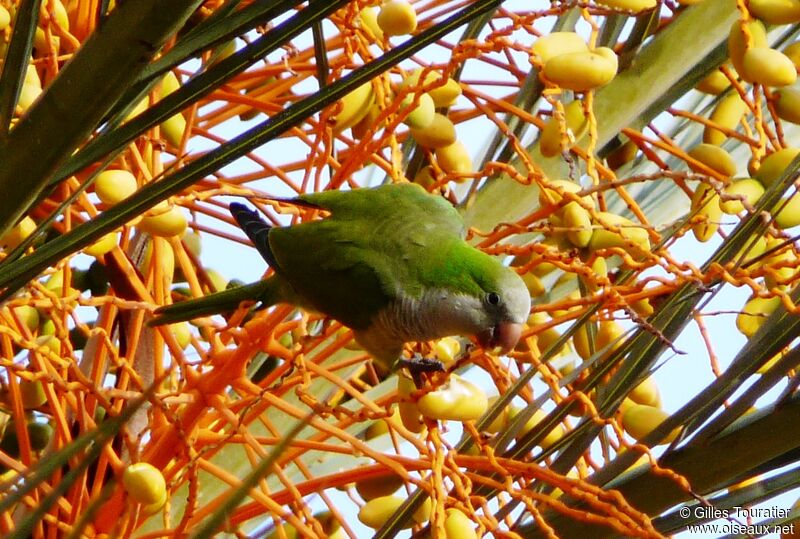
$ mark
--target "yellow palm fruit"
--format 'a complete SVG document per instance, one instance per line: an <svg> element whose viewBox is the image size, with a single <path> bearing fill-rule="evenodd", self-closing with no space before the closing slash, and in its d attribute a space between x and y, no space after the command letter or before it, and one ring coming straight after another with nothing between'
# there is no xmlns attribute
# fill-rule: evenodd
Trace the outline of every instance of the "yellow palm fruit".
<svg viewBox="0 0 800 539"><path fill-rule="evenodd" d="M146 515L151 515L156 513L166 504L167 493L164 489L162 496L156 501L152 503L148 504L142 506L141 511Z"/></svg>
<svg viewBox="0 0 800 539"><path fill-rule="evenodd" d="M641 317L646 319L654 313L654 309L651 303L649 298L642 298L630 304L630 307Z"/></svg>
<svg viewBox="0 0 800 539"><path fill-rule="evenodd" d="M468 149L461 141L457 140L452 144L441 148L437 148L435 151L437 162L442 169L446 172L456 174L467 174L472 172L472 161Z"/></svg>
<svg viewBox="0 0 800 539"><path fill-rule="evenodd" d="M208 58L204 62L206 65L211 66L215 65L234 54L237 48L236 39L231 39L213 48Z"/></svg>
<svg viewBox="0 0 800 539"><path fill-rule="evenodd" d="M432 125L435 117L435 106L432 99L427 93L423 93L418 98L416 106L404 117L403 123L414 129L422 129L427 128ZM401 102L401 109L409 107L415 101L415 94L407 94Z"/></svg>
<svg viewBox="0 0 800 539"><path fill-rule="evenodd" d="M69 16L67 11L61 0L47 0L42 3L42 10L47 9L48 13L55 19L56 24L64 30L68 31L70 27Z"/></svg>
<svg viewBox="0 0 800 539"><path fill-rule="evenodd" d="M444 525L445 533L445 539L478 539L478 535L475 530L475 523L464 513L458 509L454 508L450 508L446 510L446 516Z"/></svg>
<svg viewBox="0 0 800 539"><path fill-rule="evenodd" d="M437 108L442 107L448 107L453 105L462 92L460 84L456 81L437 72L432 70L427 70L423 84L426 86L433 85L434 87L427 91ZM401 87L417 87L420 83L420 79L425 69L418 68L405 77ZM444 78L444 83L440 82Z"/></svg>
<svg viewBox="0 0 800 539"><path fill-rule="evenodd" d="M332 129L336 133L340 132L357 124L368 112L374 101L374 95L371 82L367 82L352 91L346 95L340 100L341 106L339 111L333 119Z"/></svg>
<svg viewBox="0 0 800 539"><path fill-rule="evenodd" d="M190 229L188 229L184 234L181 239L186 249L190 252L196 257L199 257L202 251L202 243L201 245L202 238L198 232Z"/></svg>
<svg viewBox="0 0 800 539"><path fill-rule="evenodd" d="M519 440L536 427L547 416L546 412L540 410L536 410L533 415L518 432L515 438ZM545 450L562 438L565 432L563 424L557 424L537 445ZM511 423L517 415L521 413L523 409L514 407L509 410L508 422Z"/></svg>
<svg viewBox="0 0 800 539"><path fill-rule="evenodd" d="M11 16L8 10L4 7L0 5L0 31L5 30L9 25L11 21Z"/></svg>
<svg viewBox="0 0 800 539"><path fill-rule="evenodd" d="M121 169L107 169L97 175L94 185L95 193L102 202L109 204L117 204L134 193L138 188L137 182L135 176L127 170Z"/></svg>
<svg viewBox="0 0 800 539"><path fill-rule="evenodd" d="M118 237L117 232L111 232L106 234L82 251L89 256L100 257L111 251L118 243Z"/></svg>
<svg viewBox="0 0 800 539"><path fill-rule="evenodd" d="M419 433L423 431L425 426L420 416L421 416L419 409L416 403L410 400L401 400L398 404L398 412L403 426L408 430L415 433ZM400 373L397 377L397 392L402 397L408 398L417 389L414 383L411 379Z"/></svg>
<svg viewBox="0 0 800 539"><path fill-rule="evenodd" d="M49 43L47 39L47 35L42 27L37 27L35 31L33 48L37 51L41 51L45 53L49 52L51 49L51 42L52 44L52 48L57 51L60 49L60 37L54 34L52 29L50 35L51 39Z"/></svg>
<svg viewBox="0 0 800 539"><path fill-rule="evenodd" d="M783 53L795 64L796 68L800 68L800 41L796 41L784 48Z"/></svg>
<svg viewBox="0 0 800 539"><path fill-rule="evenodd" d="M536 40L531 47L531 52L544 64L552 58L563 54L579 52L589 52L589 48L583 37L575 32L559 31L561 32L552 32Z"/></svg>
<svg viewBox="0 0 800 539"><path fill-rule="evenodd" d="M723 193L726 196L737 196L742 197L751 208L758 201L765 191L763 185L757 180L750 178L746 178L733 181L724 188ZM742 200L724 200L720 199L720 208L724 213L733 215L741 212L745 210L745 206Z"/></svg>
<svg viewBox="0 0 800 539"><path fill-rule="evenodd" d="M789 24L800 22L800 1L796 0L749 0L748 5L748 9L752 15L768 24L776 25Z"/></svg>
<svg viewBox="0 0 800 539"><path fill-rule="evenodd" d="M728 49L731 61L739 75L745 80L749 82L753 81L751 74L747 73L744 64L744 56L747 48L747 42L745 36L745 29L749 33L751 38L750 47L768 47L769 45L767 40L765 27L759 20L752 19L744 23L737 21L732 24L729 34L728 43Z"/></svg>
<svg viewBox="0 0 800 539"><path fill-rule="evenodd" d="M154 236L167 237L183 234L187 227L187 221L185 216L177 206L171 206L168 210L157 214L143 216L141 220L136 226L140 230Z"/></svg>
<svg viewBox="0 0 800 539"><path fill-rule="evenodd" d="M567 180L552 180L540 189L538 196L539 205L543 207L553 205L558 205L565 197L559 192L570 193L576 193L582 190L581 186L574 182Z"/></svg>
<svg viewBox="0 0 800 539"><path fill-rule="evenodd" d="M171 94L176 91L182 86L176 75L173 71L167 71L163 77L161 81L161 98Z"/></svg>
<svg viewBox="0 0 800 539"><path fill-rule="evenodd" d="M187 124L185 118L180 112L163 121L160 125L160 133L167 142L174 147L179 147L182 141ZM162 79L161 86L161 98L165 97L180 88L181 84L174 72L168 71Z"/></svg>
<svg viewBox="0 0 800 539"><path fill-rule="evenodd" d="M416 29L417 23L416 13L413 6L409 3L403 0L391 0L382 6L377 17L377 23L386 35L393 36L411 34Z"/></svg>
<svg viewBox="0 0 800 539"><path fill-rule="evenodd" d="M32 418L30 418L26 425L31 446L34 451L42 451L49 445L54 433L53 427L48 423L39 422Z"/></svg>
<svg viewBox="0 0 800 539"><path fill-rule="evenodd" d="M439 361L446 365L456 360L461 350L461 346L458 340L452 337L446 337L436 341L433 348L434 354Z"/></svg>
<svg viewBox="0 0 800 539"><path fill-rule="evenodd" d="M413 433L420 433L425 430L425 426L416 403L406 401L398 403L398 407L396 413L399 423L402 423L403 427Z"/></svg>
<svg viewBox="0 0 800 539"><path fill-rule="evenodd" d="M398 408L393 407L392 411L392 415L387 418L375 420L369 425L365 431L365 439L369 440L388 433L390 424L397 426L402 422Z"/></svg>
<svg viewBox="0 0 800 539"><path fill-rule="evenodd" d="M431 88L428 92L437 108L444 107L449 107L454 106L459 96L462 94L462 89L459 82L448 77L444 85Z"/></svg>
<svg viewBox="0 0 800 539"><path fill-rule="evenodd" d="M563 226L567 228L566 235L570 242L577 247L584 247L588 246L593 234L592 221L590 213L576 202L570 202L563 207L560 211Z"/></svg>
<svg viewBox="0 0 800 539"><path fill-rule="evenodd" d="M719 195L713 188L706 184L700 184L692 197L691 208L695 212L694 222L692 226L693 234L698 241L703 242L710 240L717 231L722 214Z"/></svg>
<svg viewBox="0 0 800 539"><path fill-rule="evenodd" d="M179 323L171 324L169 327L172 334L176 340L181 349L185 349L191 342L191 334L188 322L181 322Z"/></svg>
<svg viewBox="0 0 800 539"><path fill-rule="evenodd" d="M377 19L378 14L375 8L370 6L366 6L359 13L359 17L361 28L366 29L369 34L376 40L381 41L384 39L384 32L378 24Z"/></svg>
<svg viewBox="0 0 800 539"><path fill-rule="evenodd" d="M665 420L670 416L667 412L654 406L638 404L631 404L624 412L622 418L622 425L625 431L631 436L638 441L642 440ZM658 443L665 444L672 442L680 433L680 428L676 428Z"/></svg>
<svg viewBox="0 0 800 539"><path fill-rule="evenodd" d="M377 498L390 495L397 491L404 483L402 478L392 473L388 476L384 476L358 481L355 484L356 490L364 501L368 501Z"/></svg>
<svg viewBox="0 0 800 539"><path fill-rule="evenodd" d="M12 309L15 315L20 321L23 324L31 331L35 331L39 326L40 320L39 311L35 308L29 305L21 305Z"/></svg>
<svg viewBox="0 0 800 539"><path fill-rule="evenodd" d="M21 400L24 408L27 409L38 408L47 402L47 399L43 384L40 380L30 380L22 379L19 384L19 388L21 396Z"/></svg>
<svg viewBox="0 0 800 539"><path fill-rule="evenodd" d="M755 172L754 177L766 187L768 187L774 182L780 178L784 171L788 166L800 153L800 149L796 148L785 148L772 153L762 160L760 167Z"/></svg>
<svg viewBox="0 0 800 539"><path fill-rule="evenodd" d="M700 81L696 87L697 90L712 95L718 95L720 94L730 87L730 81L727 76L718 69L708 74L705 78Z"/></svg>
<svg viewBox="0 0 800 539"><path fill-rule="evenodd" d="M19 223L5 234L0 240L0 246L8 250L15 248L33 233L36 228L36 224L31 217L25 216Z"/></svg>
<svg viewBox="0 0 800 539"><path fill-rule="evenodd" d="M539 244L548 246L560 251L568 251L571 249L571 245L565 239L558 236L551 236L543 239ZM539 262L531 268L531 273L539 277L546 276L557 268L554 264L544 261L544 257L538 258Z"/></svg>
<svg viewBox="0 0 800 539"><path fill-rule="evenodd" d="M545 291L544 285L539 277L538 277L532 272L528 272L520 275L528 290L530 295L533 297L537 297L543 294Z"/></svg>
<svg viewBox="0 0 800 539"><path fill-rule="evenodd" d="M661 398L657 383L655 381L652 376L650 376L637 386L628 394L628 398L634 403L647 405L657 407L661 407Z"/></svg>
<svg viewBox="0 0 800 539"><path fill-rule="evenodd" d="M750 82L758 83L763 85L780 87L789 85L795 82L797 75L793 62L781 52L768 47L751 47L744 53L743 64L746 74L751 77Z"/></svg>
<svg viewBox="0 0 800 539"><path fill-rule="evenodd" d="M649 235L646 229L626 218L609 212L596 212L596 223L588 247L593 250L606 248L619 247L628 251L635 256L640 255L642 251L650 251ZM605 228L607 225L616 229Z"/></svg>
<svg viewBox="0 0 800 539"><path fill-rule="evenodd" d="M792 248L784 248L770 255L759 262L759 266L766 270L765 283L768 288L773 288L793 278L795 272L796 258ZM762 252L775 248L784 241L779 238L771 238L766 240ZM755 257L754 254L751 258Z"/></svg>
<svg viewBox="0 0 800 539"><path fill-rule="evenodd" d="M639 148L633 141L628 140L611 152L606 159L607 164L614 172L634 159L638 152Z"/></svg>
<svg viewBox="0 0 800 539"><path fill-rule="evenodd" d="M160 501L166 491L166 483L160 470L148 463L144 462L140 462L127 466L123 474L122 481L124 488L134 501L143 504L151 504Z"/></svg>
<svg viewBox="0 0 800 539"><path fill-rule="evenodd" d="M737 329L748 338L753 336L766 320L769 315L781 305L781 300L779 296L765 298L759 297L751 297L744 305L741 312L737 315L736 322Z"/></svg>
<svg viewBox="0 0 800 539"><path fill-rule="evenodd" d="M622 342L620 338L624 333L623 328L615 320L603 320L598 323L594 341L594 352L596 353L611 345L606 354L609 354L621 346ZM582 359L587 360L592 356L591 349L589 345L587 326L584 324L576 330L572 338L574 349Z"/></svg>
<svg viewBox="0 0 800 539"><path fill-rule="evenodd" d="M605 258L599 256L594 258L591 263L592 272L597 278L596 282L584 278L586 284L592 291L596 291L603 281L608 275L608 266Z"/></svg>
<svg viewBox="0 0 800 539"><path fill-rule="evenodd" d="M143 112L148 109L149 103L149 97L145 97L134 105L132 109L127 113L126 120L127 121L137 116Z"/></svg>
<svg viewBox="0 0 800 539"><path fill-rule="evenodd" d="M635 13L651 9L657 5L656 0L597 0L597 3L604 6L615 9L619 9L629 11Z"/></svg>
<svg viewBox="0 0 800 539"><path fill-rule="evenodd" d="M60 0L42 1L41 7L40 26L36 28L34 43L34 48L38 51L46 51L50 49L50 43L47 42L47 36L42 25L46 24L47 20L56 25L65 31L69 31L69 17L66 9ZM51 27L50 32L54 47L57 51L60 45L60 37L56 35L55 28Z"/></svg>
<svg viewBox="0 0 800 539"><path fill-rule="evenodd" d="M775 93L776 100L775 105L777 116L785 121L796 124L800 124L800 88L793 86L778 89Z"/></svg>
<svg viewBox="0 0 800 539"><path fill-rule="evenodd" d="M505 428L508 424L509 417L512 409L516 407L510 404L501 410L497 417L495 417L491 423L484 428L484 431L491 434L496 434ZM495 404L495 402L501 397L497 396L493 396L488 399L488 405L487 409Z"/></svg>
<svg viewBox="0 0 800 539"><path fill-rule="evenodd" d="M435 113L431 123L427 126L423 128L411 128L410 133L415 140L420 146L431 149L435 149L448 146L456 142L457 138L455 127L453 123L445 116L439 113Z"/></svg>
<svg viewBox="0 0 800 539"><path fill-rule="evenodd" d="M743 246L739 253L738 252L734 260L738 260L744 255L743 261L753 260L765 252L767 245L767 239L763 236L759 236L755 242L749 242Z"/></svg>
<svg viewBox="0 0 800 539"><path fill-rule="evenodd" d="M710 121L719 126L733 131L742 119L747 110L747 106L737 93L733 93L722 98L715 108L710 117ZM715 145L720 145L727 139L727 135L716 127L705 126L703 136L703 142Z"/></svg>
<svg viewBox="0 0 800 539"><path fill-rule="evenodd" d="M23 83L20 92L15 111L18 115L22 115L29 109L42 93L42 89L32 84Z"/></svg>
<svg viewBox="0 0 800 539"><path fill-rule="evenodd" d="M278 524L274 530L268 535L266 539L288 539L299 539L300 536L296 528L290 524L283 522ZM347 490L345 489L339 489L342 490Z"/></svg>
<svg viewBox="0 0 800 539"><path fill-rule="evenodd" d="M211 283L211 292L217 292L222 291L226 289L229 281L226 277L216 270L212 269L205 269L206 275Z"/></svg>
<svg viewBox="0 0 800 539"><path fill-rule="evenodd" d="M28 64L24 80L24 84L28 84L36 87L40 89L42 88L41 82L36 68L33 64Z"/></svg>
<svg viewBox="0 0 800 539"><path fill-rule="evenodd" d="M628 408L636 403L628 397L626 396L620 405L618 410L620 414L620 418L622 414L623 415Z"/></svg>
<svg viewBox="0 0 800 539"><path fill-rule="evenodd" d="M583 105L581 101L572 101L564 107L564 122L567 130L565 135L568 142L567 149L569 149L585 134L588 129L589 123L583 109ZM552 116L543 127L539 141L539 146L541 154L545 157L553 157L561 153L561 144L562 132L561 124L555 116Z"/></svg>
<svg viewBox="0 0 800 539"><path fill-rule="evenodd" d="M614 320L604 320L599 323L595 342L596 346L595 350L602 350L608 347L608 355L624 344L621 338L624 334L624 330L620 324Z"/></svg>
<svg viewBox="0 0 800 539"><path fill-rule="evenodd" d="M160 132L164 139L172 146L176 148L180 147L186 129L187 123L183 115L179 113L172 116L163 121L160 125Z"/></svg>
<svg viewBox="0 0 800 539"><path fill-rule="evenodd" d="M405 499L398 496L390 496L392 495L375 498L370 500L359 510L358 517L363 524L374 529L379 529L394 512L404 503ZM429 497L423 504L413 515L413 520L418 523L423 523L429 521L432 505ZM411 527L414 522L409 522L406 527Z"/></svg>
<svg viewBox="0 0 800 539"><path fill-rule="evenodd" d="M538 332L524 340L520 341L516 349L523 351L529 351L529 343L534 344L537 350L542 353L548 350L561 338L561 334L556 329L551 327L543 330L539 330ZM542 313L535 313L529 318L527 323L528 327L535 327L550 320L549 316ZM555 357L564 355L570 352L566 344L560 350L558 350Z"/></svg>
<svg viewBox="0 0 800 539"><path fill-rule="evenodd" d="M610 49L602 47L590 52L575 52L563 54L553 57L546 62L542 73L546 79L559 87L575 91L588 91L602 86L610 82L616 74L618 66L616 54Z"/></svg>
<svg viewBox="0 0 800 539"><path fill-rule="evenodd" d="M713 170L724 176L733 176L736 172L737 166L731 155L725 150L716 145L704 143L700 143L687 152L689 156L702 163ZM694 166L690 163L688 166L697 172L702 172L699 168Z"/></svg>
<svg viewBox="0 0 800 539"><path fill-rule="evenodd" d="M51 318L43 318L45 319L40 319L40 323L39 332L40 335L54 335L56 329L55 324ZM57 288L60 290L60 284ZM47 289L54 290L49 288Z"/></svg>
<svg viewBox="0 0 800 539"><path fill-rule="evenodd" d="M440 420L469 421L477 419L488 409L488 399L481 388L453 373L443 385L436 389L427 393L420 398L417 404L418 409L423 416L433 419Z"/></svg>
<svg viewBox="0 0 800 539"><path fill-rule="evenodd" d="M553 318L564 316L572 312L582 309L582 307L575 305L571 305L571 306L563 308L552 309L550 313ZM573 290L563 299L570 302L573 302L580 299L581 295L579 290ZM574 274L565 273L564 275L570 275L574 276Z"/></svg>
<svg viewBox="0 0 800 539"><path fill-rule="evenodd" d="M792 228L800 224L800 193L797 192L779 202L773 211L775 224L782 229Z"/></svg>

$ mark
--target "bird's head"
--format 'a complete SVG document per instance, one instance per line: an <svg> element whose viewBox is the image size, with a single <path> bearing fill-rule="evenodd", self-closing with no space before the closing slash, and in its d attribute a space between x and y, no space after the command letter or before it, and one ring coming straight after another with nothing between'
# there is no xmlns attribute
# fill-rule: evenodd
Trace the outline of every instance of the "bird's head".
<svg viewBox="0 0 800 539"><path fill-rule="evenodd" d="M484 285L485 290L482 300L482 328L475 336L481 346L487 350L491 350L499 347L502 353L507 353L515 347L521 335L524 324L528 317L531 305L530 294L525 284L518 274L509 268L503 267L494 278Z"/></svg>
<svg viewBox="0 0 800 539"><path fill-rule="evenodd" d="M423 338L430 339L451 335L473 336L484 349L491 350L499 347L505 354L516 346L528 317L531 305L530 294L521 277L512 269L502 264L500 260L481 251L461 240L443 248L440 258L431 264L426 279L429 283L440 283L440 287L430 285L431 293L419 304L426 313L427 331Z"/></svg>

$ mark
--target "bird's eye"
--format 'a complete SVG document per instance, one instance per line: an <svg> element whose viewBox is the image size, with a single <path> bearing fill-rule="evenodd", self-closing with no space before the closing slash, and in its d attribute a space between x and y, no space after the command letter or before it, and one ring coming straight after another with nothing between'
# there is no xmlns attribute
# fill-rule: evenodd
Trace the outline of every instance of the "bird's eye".
<svg viewBox="0 0 800 539"><path fill-rule="evenodd" d="M488 293L486 298L488 303L491 305L498 305L500 302L500 297L497 293L493 292L489 292L491 293Z"/></svg>

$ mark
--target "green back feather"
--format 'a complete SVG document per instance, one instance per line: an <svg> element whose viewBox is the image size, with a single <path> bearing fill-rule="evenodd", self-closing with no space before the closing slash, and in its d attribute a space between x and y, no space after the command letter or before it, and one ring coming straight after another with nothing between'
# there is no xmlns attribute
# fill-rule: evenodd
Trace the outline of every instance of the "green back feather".
<svg viewBox="0 0 800 539"><path fill-rule="evenodd" d="M367 328L376 313L393 301L406 296L417 297L430 288L442 288L478 296L496 287L498 275L507 270L495 259L469 246L464 240L464 225L458 212L443 198L426 192L415 184L395 184L372 189L316 193L299 197L301 203L330 211L331 215L325 219L272 230L269 236L270 245L280 267L276 269L294 288L298 296L307 300L307 306L328 314L355 329Z"/></svg>

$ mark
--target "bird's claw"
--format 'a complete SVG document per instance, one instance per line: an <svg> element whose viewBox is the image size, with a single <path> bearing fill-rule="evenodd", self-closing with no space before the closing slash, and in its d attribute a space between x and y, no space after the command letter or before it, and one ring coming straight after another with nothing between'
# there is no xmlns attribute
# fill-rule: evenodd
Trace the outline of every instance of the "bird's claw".
<svg viewBox="0 0 800 539"><path fill-rule="evenodd" d="M415 354L415 357L410 359L402 358L398 360L399 367L404 367L408 370L417 388L423 387L422 377L422 373L445 372L444 364L440 361L435 359L422 357Z"/></svg>

